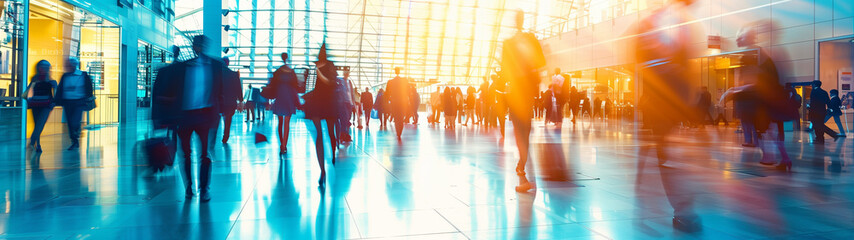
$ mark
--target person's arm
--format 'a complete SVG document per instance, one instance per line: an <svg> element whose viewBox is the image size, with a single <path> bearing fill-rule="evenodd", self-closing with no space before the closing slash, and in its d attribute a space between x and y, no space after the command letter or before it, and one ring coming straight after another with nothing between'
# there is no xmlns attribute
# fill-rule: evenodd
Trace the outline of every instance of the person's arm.
<svg viewBox="0 0 854 240"><path fill-rule="evenodd" d="M21 98L26 101L30 96L31 91L34 81L31 80L24 91L22 95L25 97Z"/></svg>

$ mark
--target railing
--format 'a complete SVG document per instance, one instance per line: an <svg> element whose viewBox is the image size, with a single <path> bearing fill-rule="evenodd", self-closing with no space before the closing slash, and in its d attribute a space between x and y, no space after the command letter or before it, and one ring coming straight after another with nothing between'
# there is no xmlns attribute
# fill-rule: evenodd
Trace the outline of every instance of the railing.
<svg viewBox="0 0 854 240"><path fill-rule="evenodd" d="M118 94L95 94L96 98L96 106L97 106L94 110L87 112L85 120L88 125L93 125L112 124L118 122L118 117L119 111L118 107L119 103L119 98Z"/></svg>

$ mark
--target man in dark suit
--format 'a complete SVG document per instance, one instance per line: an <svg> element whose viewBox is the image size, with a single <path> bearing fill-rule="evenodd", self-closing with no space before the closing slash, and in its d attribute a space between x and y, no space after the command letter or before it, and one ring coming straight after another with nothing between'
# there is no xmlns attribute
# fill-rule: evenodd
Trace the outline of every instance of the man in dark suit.
<svg viewBox="0 0 854 240"><path fill-rule="evenodd" d="M241 92L242 84L238 73L227 68L229 64L228 58L223 58L223 62L226 67L223 77L224 85L223 92L222 115L224 124L223 131L224 131L222 141L223 144L227 143L230 136L231 123L237 107L237 103L243 101L243 97Z"/></svg>
<svg viewBox="0 0 854 240"><path fill-rule="evenodd" d="M711 107L711 95L707 87L703 86L700 90L700 93L697 104L697 110L699 114L699 122L695 123L700 127L703 127L707 123L708 123L707 119L714 121L714 119L711 115L709 111Z"/></svg>
<svg viewBox="0 0 854 240"><path fill-rule="evenodd" d="M194 197L193 179L192 175L191 142L194 131L199 137L201 146L199 176L200 201L205 202L210 200L209 189L211 174L211 159L208 153L209 134L212 127L216 125L223 102L223 91L225 66L217 59L204 55L205 50L208 39L204 36L194 36L193 41L193 51L199 56L185 62L176 63L160 70L156 79L154 91L156 108L152 115L153 120L160 126L176 126L184 155L184 173L186 189L186 195L188 199Z"/></svg>
<svg viewBox="0 0 854 240"><path fill-rule="evenodd" d="M829 134L833 139L838 139L838 133L829 128L825 124L825 117L827 113L827 107L830 100L828 93L825 90L821 89L821 81L816 80L811 83L813 88L810 94L810 98L808 107L809 111L809 121L812 123L815 134L815 139L813 142L817 144L824 144L824 134Z"/></svg>
<svg viewBox="0 0 854 240"><path fill-rule="evenodd" d="M388 96L391 108L390 110L392 118L395 124L395 130L398 141L400 140L404 125L404 120L408 112L411 105L409 93L409 83L407 79L400 76L401 68L399 67L395 67L395 77L387 82L387 87L386 96Z"/></svg>

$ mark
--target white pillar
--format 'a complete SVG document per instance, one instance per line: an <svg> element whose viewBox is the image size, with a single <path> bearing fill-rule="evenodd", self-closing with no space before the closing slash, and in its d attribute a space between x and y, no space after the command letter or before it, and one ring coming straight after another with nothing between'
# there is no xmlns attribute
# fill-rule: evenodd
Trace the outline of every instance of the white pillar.
<svg viewBox="0 0 854 240"><path fill-rule="evenodd" d="M222 38L223 30L222 26L223 22L222 9L223 5L221 0L204 0L203 7L203 34L209 38L210 42L208 45L208 55L212 57L218 58L222 56L222 47L223 43Z"/></svg>

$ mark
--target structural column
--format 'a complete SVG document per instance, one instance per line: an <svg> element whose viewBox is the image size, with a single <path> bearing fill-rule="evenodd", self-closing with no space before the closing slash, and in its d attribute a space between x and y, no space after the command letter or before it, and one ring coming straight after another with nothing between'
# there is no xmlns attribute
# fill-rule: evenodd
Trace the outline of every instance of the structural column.
<svg viewBox="0 0 854 240"><path fill-rule="evenodd" d="M208 55L217 58L221 57L222 53L222 47L223 43L222 38L223 33L222 24L222 0L204 0L203 7L203 34L210 39L210 43L208 47Z"/></svg>

